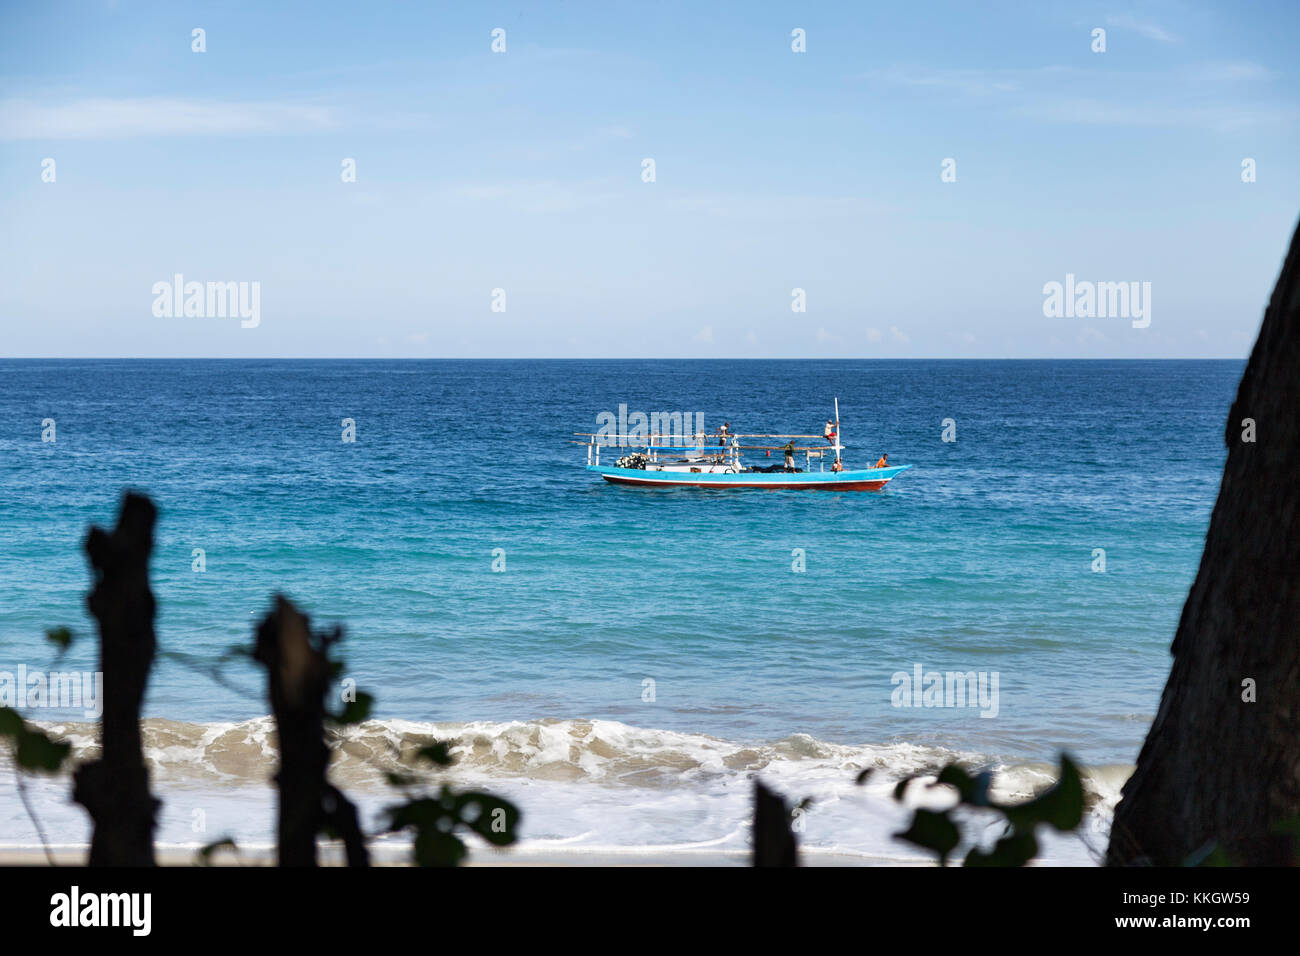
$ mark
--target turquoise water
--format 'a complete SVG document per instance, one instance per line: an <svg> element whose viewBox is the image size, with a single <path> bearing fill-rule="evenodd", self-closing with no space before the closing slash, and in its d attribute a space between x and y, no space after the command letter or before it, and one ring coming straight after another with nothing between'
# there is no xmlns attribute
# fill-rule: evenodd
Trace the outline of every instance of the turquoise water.
<svg viewBox="0 0 1300 956"><path fill-rule="evenodd" d="M1223 426L1243 363L1042 361L0 361L0 670L49 666L43 629L65 624L83 636L61 667L94 670L93 624L83 610L89 575L79 546L89 523L111 523L122 488L146 490L161 508L153 570L161 646L204 657L246 642L274 591L288 593L320 623L345 623L348 675L377 696L377 717L415 722L594 720L756 746L804 734L818 745L930 747L1005 762L1049 760L1062 747L1093 765L1133 763L1168 672L1168 646L1197 565L1224 458ZM586 449L566 442L624 403L632 410L701 412L710 431L725 420L740 432L819 432L838 395L849 468L880 457L915 466L879 494L619 489L584 471ZM173 661L161 661L148 691L147 716L206 726L264 716L260 675L244 664L229 669L234 691ZM893 707L894 673L924 670L998 673L997 717L985 719L975 707ZM341 442L342 418L356 420L356 443ZM41 442L44 418L56 420L57 441ZM206 572L192 571L193 548L205 550ZM956 421L956 442L941 440L945 418ZM1093 572L1095 548L1105 549L1106 572ZM494 549L504 549L505 572L492 571ZM795 549L804 549L806 572L792 571Z"/></svg>

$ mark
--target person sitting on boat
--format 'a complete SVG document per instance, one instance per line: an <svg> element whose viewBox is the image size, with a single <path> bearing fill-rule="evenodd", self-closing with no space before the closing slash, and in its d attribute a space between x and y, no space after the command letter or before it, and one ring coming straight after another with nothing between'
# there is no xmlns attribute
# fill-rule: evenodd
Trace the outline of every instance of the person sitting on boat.
<svg viewBox="0 0 1300 956"><path fill-rule="evenodd" d="M874 467L877 468L883 468L888 466L887 458L887 454L882 454L881 458L877 461Z"/></svg>
<svg viewBox="0 0 1300 956"><path fill-rule="evenodd" d="M794 446L792 440L784 447L784 464L787 471L794 471Z"/></svg>
<svg viewBox="0 0 1300 956"><path fill-rule="evenodd" d="M831 468L831 472L839 472L843 470L843 466L841 460L837 458L834 462Z"/></svg>
<svg viewBox="0 0 1300 956"><path fill-rule="evenodd" d="M824 437L829 443L834 444L836 440L836 427L833 421L828 420L824 430Z"/></svg>

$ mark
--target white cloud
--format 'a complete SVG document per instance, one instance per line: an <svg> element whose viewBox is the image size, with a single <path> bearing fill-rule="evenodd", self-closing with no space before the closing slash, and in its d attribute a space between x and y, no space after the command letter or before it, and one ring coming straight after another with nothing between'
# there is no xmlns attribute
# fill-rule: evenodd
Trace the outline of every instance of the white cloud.
<svg viewBox="0 0 1300 956"><path fill-rule="evenodd" d="M910 337L904 333L896 326L891 326L889 332L890 330L891 341L900 344L905 344L910 342Z"/></svg>
<svg viewBox="0 0 1300 956"><path fill-rule="evenodd" d="M1079 68L1055 65L1036 68L1000 68L969 70L934 69L911 66L896 66L863 74L865 80L936 97L967 96L970 105L1009 110L1011 114L1049 122L1126 127L1185 127L1227 132L1261 126L1281 126L1293 123L1297 113L1293 107L1263 104L1256 97L1245 101L1243 88L1275 79L1278 73L1249 60L1200 62L1177 68L1110 74L1117 85L1093 95L1081 96L1075 91L1096 81ZM1180 41L1156 25L1130 17L1115 17L1116 29L1133 29L1170 44ZM1208 95L1233 93L1239 100L1229 103ZM1133 90L1145 91L1136 97Z"/></svg>
<svg viewBox="0 0 1300 956"><path fill-rule="evenodd" d="M1023 81L1033 73L1042 71L1015 69L936 69L905 67L893 67L888 69L872 71L863 75L864 79L897 87L918 88L980 96L1014 92L1023 88ZM1046 68L1054 73L1058 68Z"/></svg>
<svg viewBox="0 0 1300 956"><path fill-rule="evenodd" d="M1200 69L1200 78L1215 83L1242 81L1271 80L1278 74L1257 63L1246 61L1211 62Z"/></svg>
<svg viewBox="0 0 1300 956"><path fill-rule="evenodd" d="M466 184L446 190L445 194L454 198L476 201L505 201L508 205L528 213L561 213L604 204L616 198L616 194L601 189L601 183L587 182L570 185L549 181L509 181L500 183Z"/></svg>
<svg viewBox="0 0 1300 956"><path fill-rule="evenodd" d="M1016 110L1022 116L1055 122L1142 127L1201 127L1223 132L1260 126L1285 124L1294 119L1297 111L1288 109L1204 106L1182 107L1161 106L1157 103L1145 104L1110 102L1084 98L1045 101Z"/></svg>
<svg viewBox="0 0 1300 956"><path fill-rule="evenodd" d="M867 329L866 332L867 338L869 342L878 343L882 341L882 334L879 329L873 327Z"/></svg>
<svg viewBox="0 0 1300 956"><path fill-rule="evenodd" d="M576 132L571 136L561 139L553 139L542 142L529 142L516 147L519 156L529 162L540 162L563 159L573 152L582 152L588 150L614 147L621 148L622 143L635 138L636 134L631 127L620 124L615 124Z"/></svg>
<svg viewBox="0 0 1300 956"><path fill-rule="evenodd" d="M693 336L693 340L702 343L711 343L714 341L713 330L711 326L704 326Z"/></svg>
<svg viewBox="0 0 1300 956"><path fill-rule="evenodd" d="M484 186L468 186L458 187L452 191L457 197L478 200L495 200L504 198L510 193L506 187L498 185L486 185Z"/></svg>
<svg viewBox="0 0 1300 956"><path fill-rule="evenodd" d="M283 102L242 103L162 97L137 98L87 98L52 104L12 98L0 101L0 140L125 138L143 136L170 136L271 134L328 130L338 127L332 111L324 107Z"/></svg>
<svg viewBox="0 0 1300 956"><path fill-rule="evenodd" d="M1106 21L1108 26L1124 30L1130 30L1148 38L1162 43L1171 44L1180 42L1179 38L1170 33L1153 21L1140 18L1127 14L1107 16Z"/></svg>
<svg viewBox="0 0 1300 956"><path fill-rule="evenodd" d="M660 201L681 216L706 216L712 218L752 221L797 221L803 225L812 218L854 219L880 212L888 207L872 199L843 195L825 196L764 193L744 195L701 194L671 197Z"/></svg>

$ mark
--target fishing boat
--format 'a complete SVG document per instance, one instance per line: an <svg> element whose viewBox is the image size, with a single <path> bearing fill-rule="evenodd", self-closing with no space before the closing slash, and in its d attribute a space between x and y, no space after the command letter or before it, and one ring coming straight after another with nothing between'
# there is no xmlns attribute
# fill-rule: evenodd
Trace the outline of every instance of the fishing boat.
<svg viewBox="0 0 1300 956"><path fill-rule="evenodd" d="M832 436L769 434L727 434L710 438L698 433L686 444L681 435L648 434L642 437L619 436L611 449L611 438L608 434L575 433L587 447L587 469L614 484L645 487L754 488L847 491L874 491L882 489L894 478L912 466L906 464L850 470L844 468L837 398ZM786 450L803 459L803 467L782 465L752 466L742 460L746 452L763 452L766 459L777 451L784 463ZM601 463L601 450L622 452L613 464ZM787 444L767 444L774 440L782 440Z"/></svg>

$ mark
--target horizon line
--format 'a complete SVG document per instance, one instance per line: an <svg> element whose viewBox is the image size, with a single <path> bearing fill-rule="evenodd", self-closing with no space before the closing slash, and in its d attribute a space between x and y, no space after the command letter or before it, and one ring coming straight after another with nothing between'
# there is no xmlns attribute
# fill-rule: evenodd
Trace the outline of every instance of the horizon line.
<svg viewBox="0 0 1300 956"><path fill-rule="evenodd" d="M1094 356L984 356L938 357L867 356L833 357L818 356L754 357L721 356L711 357L615 356L568 357L564 356L244 356L127 356L0 356L0 361L423 361L649 361L682 362L731 361L744 362L819 361L832 362L869 361L927 362L934 361L1166 361L1176 362L1197 361L1248 361L1249 355L1236 357L1220 356L1187 357L1153 356L1102 357Z"/></svg>

